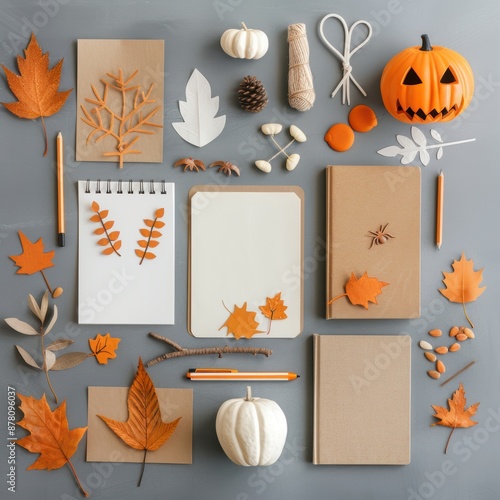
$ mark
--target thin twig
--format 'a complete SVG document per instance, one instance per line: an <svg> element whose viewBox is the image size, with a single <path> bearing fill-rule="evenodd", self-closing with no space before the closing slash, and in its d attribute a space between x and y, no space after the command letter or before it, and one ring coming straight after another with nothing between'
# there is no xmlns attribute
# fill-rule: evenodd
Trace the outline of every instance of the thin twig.
<svg viewBox="0 0 500 500"><path fill-rule="evenodd" d="M272 349L249 347L231 347L227 346L219 347L195 348L184 348L173 341L154 332L150 332L149 336L166 343L174 349L174 352L165 353L162 355L146 363L146 366L149 367L159 362L168 359L196 355L202 355L217 354L220 359L225 354L250 354L254 355L261 354L268 357L272 354Z"/></svg>
<svg viewBox="0 0 500 500"><path fill-rule="evenodd" d="M467 365L461 369L453 375L440 384L440 386L443 386L459 375L472 366L475 362L474 360Z"/></svg>

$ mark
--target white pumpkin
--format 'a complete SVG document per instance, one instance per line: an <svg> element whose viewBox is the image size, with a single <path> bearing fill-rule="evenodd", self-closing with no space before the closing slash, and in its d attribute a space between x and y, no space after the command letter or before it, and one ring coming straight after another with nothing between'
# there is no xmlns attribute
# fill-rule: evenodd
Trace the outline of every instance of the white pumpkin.
<svg viewBox="0 0 500 500"><path fill-rule="evenodd" d="M228 29L222 34L220 42L221 46L225 53L234 58L247 59L259 59L265 55L269 46L268 37L263 31L255 29L250 29L242 22L243 29Z"/></svg>
<svg viewBox="0 0 500 500"><path fill-rule="evenodd" d="M277 461L281 454L285 444L287 433L287 422L284 413L276 402L268 399L251 397L251 387L247 387L247 394L245 398L232 399L223 403L219 409L216 419L216 432L220 443L228 458L238 465L249 466L264 466L271 465Z"/></svg>

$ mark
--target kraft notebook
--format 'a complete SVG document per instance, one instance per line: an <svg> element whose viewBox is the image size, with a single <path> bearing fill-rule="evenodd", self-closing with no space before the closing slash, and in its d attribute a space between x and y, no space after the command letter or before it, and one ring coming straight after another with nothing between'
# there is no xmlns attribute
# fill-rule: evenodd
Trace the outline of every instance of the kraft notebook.
<svg viewBox="0 0 500 500"><path fill-rule="evenodd" d="M174 210L175 188L173 183L146 181L94 181L78 181L78 238L79 242L78 319L79 324L174 324L175 286L175 225Z"/></svg>
<svg viewBox="0 0 500 500"><path fill-rule="evenodd" d="M346 292L345 285L354 276L358 280L366 273L384 284L365 306L353 304L347 297L343 297L326 306L326 319L416 318L420 316L420 230L421 174L419 167L370 166L328 166L326 170L327 194L326 232L327 238L327 292L326 303Z"/></svg>
<svg viewBox="0 0 500 500"><path fill-rule="evenodd" d="M300 187L292 186L194 186L189 193L189 253L188 330L194 337L247 338L291 338L301 334L303 319L303 267L304 193Z"/></svg>
<svg viewBox="0 0 500 500"><path fill-rule="evenodd" d="M313 334L314 370L314 417L313 464L376 465L405 465L410 463L411 417L410 405L411 399L411 340L409 336L372 335L323 335Z"/></svg>

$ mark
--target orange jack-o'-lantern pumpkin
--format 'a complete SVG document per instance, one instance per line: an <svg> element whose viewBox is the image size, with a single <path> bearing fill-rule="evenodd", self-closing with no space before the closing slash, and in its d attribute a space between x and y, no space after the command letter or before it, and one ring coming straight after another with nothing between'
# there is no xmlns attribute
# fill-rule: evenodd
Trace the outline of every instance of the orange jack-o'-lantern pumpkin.
<svg viewBox="0 0 500 500"><path fill-rule="evenodd" d="M422 37L422 46L410 47L397 54L387 63L382 74L380 85L383 102L389 113L401 122L414 123L447 122L459 115L469 104L472 98L474 89L473 72L466 59L456 51L440 46L431 47L429 38L425 33Z"/></svg>

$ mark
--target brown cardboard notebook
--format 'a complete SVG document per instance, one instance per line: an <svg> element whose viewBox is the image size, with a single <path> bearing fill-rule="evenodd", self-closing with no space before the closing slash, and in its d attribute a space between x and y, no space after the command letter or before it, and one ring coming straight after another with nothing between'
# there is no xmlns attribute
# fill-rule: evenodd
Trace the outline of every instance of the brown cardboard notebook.
<svg viewBox="0 0 500 500"><path fill-rule="evenodd" d="M411 417L410 406L411 342L409 336L367 335L323 335L313 334L314 367L314 421L313 464L385 465L405 465L410 463L410 439Z"/></svg>
<svg viewBox="0 0 500 500"><path fill-rule="evenodd" d="M382 288L382 293L376 297L377 304L370 302L367 309L360 305L354 305L344 297L327 306L327 319L340 318L415 318L420 316L420 167L369 166L327 166L327 302L345 292L345 285L353 273L358 279L366 272L369 276L390 284ZM385 227L390 236L384 244L374 242L370 231L375 232Z"/></svg>

